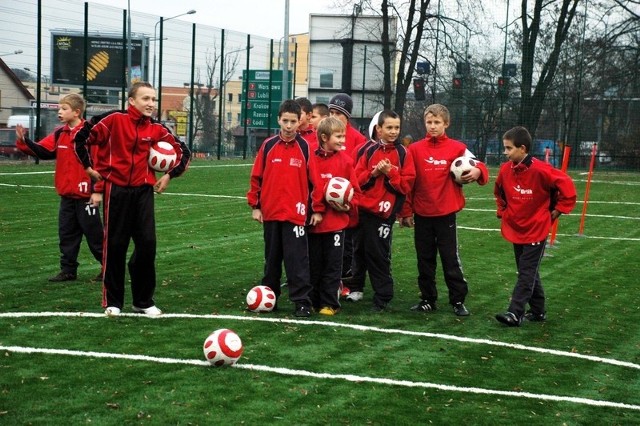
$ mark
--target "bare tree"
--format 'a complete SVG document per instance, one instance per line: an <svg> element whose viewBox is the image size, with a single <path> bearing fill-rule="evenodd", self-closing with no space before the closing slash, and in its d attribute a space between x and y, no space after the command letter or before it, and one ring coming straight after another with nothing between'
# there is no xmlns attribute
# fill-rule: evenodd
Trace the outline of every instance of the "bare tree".
<svg viewBox="0 0 640 426"><path fill-rule="evenodd" d="M531 0L522 0L521 7L522 45L522 59L521 68L522 72L521 93L521 101L519 117L520 124L528 128L532 134L536 131L542 111L547 92L554 79L557 69L561 49L569 34L569 30L574 19L579 0L561 0L558 8L558 2L550 2L542 0L532 0L534 6L530 15L529 11ZM538 43L544 35L550 35L550 27L555 29L551 38L549 52L543 52ZM543 17L551 22L554 26L543 24ZM535 68L538 63L543 64L538 72ZM539 75L534 86L534 74Z"/></svg>
<svg viewBox="0 0 640 426"><path fill-rule="evenodd" d="M200 142L198 148L204 151L212 151L218 140L218 126L222 125L222 121L218 113L216 99L223 103L225 99L221 99L222 89L231 78L236 69L239 60L237 53L225 56L224 61L221 61L221 57L217 52L216 44L214 44L212 53L207 51L206 56L204 73L199 67L196 71L195 84L196 85L194 100L194 125L195 133L200 135ZM220 80L220 65L223 65L223 72L222 83Z"/></svg>

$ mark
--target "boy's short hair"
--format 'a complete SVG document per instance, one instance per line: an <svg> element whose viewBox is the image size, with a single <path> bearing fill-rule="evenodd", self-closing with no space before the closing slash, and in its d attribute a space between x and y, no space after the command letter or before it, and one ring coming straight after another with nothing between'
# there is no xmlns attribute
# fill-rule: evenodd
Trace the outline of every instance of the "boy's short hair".
<svg viewBox="0 0 640 426"><path fill-rule="evenodd" d="M309 114L313 112L313 108L311 102L308 98L304 97L299 97L294 100L300 105L301 109L305 114Z"/></svg>
<svg viewBox="0 0 640 426"><path fill-rule="evenodd" d="M391 110L384 110L379 114L378 119L378 126L382 126L387 118L400 119L400 116L395 111Z"/></svg>
<svg viewBox="0 0 640 426"><path fill-rule="evenodd" d="M85 110L86 104L84 99L81 95L77 94L69 94L61 98L59 102L61 104L66 104L70 106L72 110L79 110L81 115L83 115Z"/></svg>
<svg viewBox="0 0 640 426"><path fill-rule="evenodd" d="M518 148L522 146L525 146L527 154L530 151L532 143L532 138L530 134L526 128L521 126L517 126L505 132L503 136L503 140L508 140L512 142L514 146Z"/></svg>
<svg viewBox="0 0 640 426"><path fill-rule="evenodd" d="M327 104L323 103L314 103L312 106L312 111L317 110L318 114L321 116L325 116L325 117L330 115L330 112Z"/></svg>
<svg viewBox="0 0 640 426"><path fill-rule="evenodd" d="M132 84L128 92L128 98L135 98L136 95L139 88L144 87L154 89L153 85L151 83L143 81L139 81Z"/></svg>
<svg viewBox="0 0 640 426"><path fill-rule="evenodd" d="M301 117L302 110L300 106L296 101L292 99L284 100L280 105L278 113L278 119L282 116L283 113L293 113L297 115L298 119Z"/></svg>
<svg viewBox="0 0 640 426"><path fill-rule="evenodd" d="M343 132L347 129L343 122L334 117L326 117L319 122L317 129L318 137L318 141L321 146L324 146L324 141L321 135L325 135L329 137L334 133L339 132Z"/></svg>
<svg viewBox="0 0 640 426"><path fill-rule="evenodd" d="M431 114L434 116L440 116L447 125L450 121L450 113L447 107L441 104L434 104L427 106L423 114L423 120L427 114Z"/></svg>

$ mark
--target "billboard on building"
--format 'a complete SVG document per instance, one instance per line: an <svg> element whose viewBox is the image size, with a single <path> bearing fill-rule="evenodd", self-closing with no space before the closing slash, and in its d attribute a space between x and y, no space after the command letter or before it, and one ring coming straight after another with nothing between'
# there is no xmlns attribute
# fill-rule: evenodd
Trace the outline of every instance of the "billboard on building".
<svg viewBox="0 0 640 426"><path fill-rule="evenodd" d="M120 37L96 35L88 35L88 64L86 69L87 85L93 87L121 87L123 83L123 73L127 65L127 54L126 49L127 41ZM53 84L83 86L85 73L84 66L84 33L52 33L52 67L51 78ZM143 47L145 40L141 39L131 39L131 48L132 82L143 79Z"/></svg>

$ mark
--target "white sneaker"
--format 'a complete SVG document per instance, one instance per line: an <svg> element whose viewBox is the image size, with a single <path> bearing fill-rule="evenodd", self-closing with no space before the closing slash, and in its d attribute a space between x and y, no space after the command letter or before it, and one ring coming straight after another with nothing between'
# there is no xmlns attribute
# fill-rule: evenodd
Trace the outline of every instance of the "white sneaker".
<svg viewBox="0 0 640 426"><path fill-rule="evenodd" d="M152 316L157 316L162 315L163 312L158 308L155 305L148 308L141 308L134 306L132 306L132 311L136 313L144 313L145 315Z"/></svg>
<svg viewBox="0 0 640 426"><path fill-rule="evenodd" d="M346 296L346 300L353 302L357 302L362 300L363 298L363 292L356 291L352 291L349 295Z"/></svg>
<svg viewBox="0 0 640 426"><path fill-rule="evenodd" d="M116 316L120 315L121 311L119 308L115 307L107 307L105 311L105 314L110 317Z"/></svg>

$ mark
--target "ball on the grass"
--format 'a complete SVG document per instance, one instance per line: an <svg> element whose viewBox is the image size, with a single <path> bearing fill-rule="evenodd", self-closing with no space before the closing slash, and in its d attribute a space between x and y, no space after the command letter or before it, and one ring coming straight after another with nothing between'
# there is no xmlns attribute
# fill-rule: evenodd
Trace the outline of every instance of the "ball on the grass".
<svg viewBox="0 0 640 426"><path fill-rule="evenodd" d="M348 179L341 177L332 177L327 183L325 187L325 198L327 202L333 201L340 205L343 205L350 202L352 200L354 193L354 189L352 185Z"/></svg>
<svg viewBox="0 0 640 426"><path fill-rule="evenodd" d="M148 161L149 166L154 170L160 172L166 172L171 169L175 165L177 158L177 154L174 148L170 143L164 141L160 141L151 146Z"/></svg>
<svg viewBox="0 0 640 426"><path fill-rule="evenodd" d="M276 302L276 296L272 289L267 286L260 285L254 287L247 293L246 300L248 310L255 312L270 312L274 309Z"/></svg>
<svg viewBox="0 0 640 426"><path fill-rule="evenodd" d="M475 158L461 156L455 159L452 163L450 167L450 173L453 179L459 184L463 184L468 183L461 180L462 176L466 174L478 164L478 160L473 159Z"/></svg>
<svg viewBox="0 0 640 426"><path fill-rule="evenodd" d="M236 333L229 329L218 329L209 335L204 342L203 349L206 360L213 365L217 367L222 366L229 366L235 364L242 354L244 349L240 338Z"/></svg>

